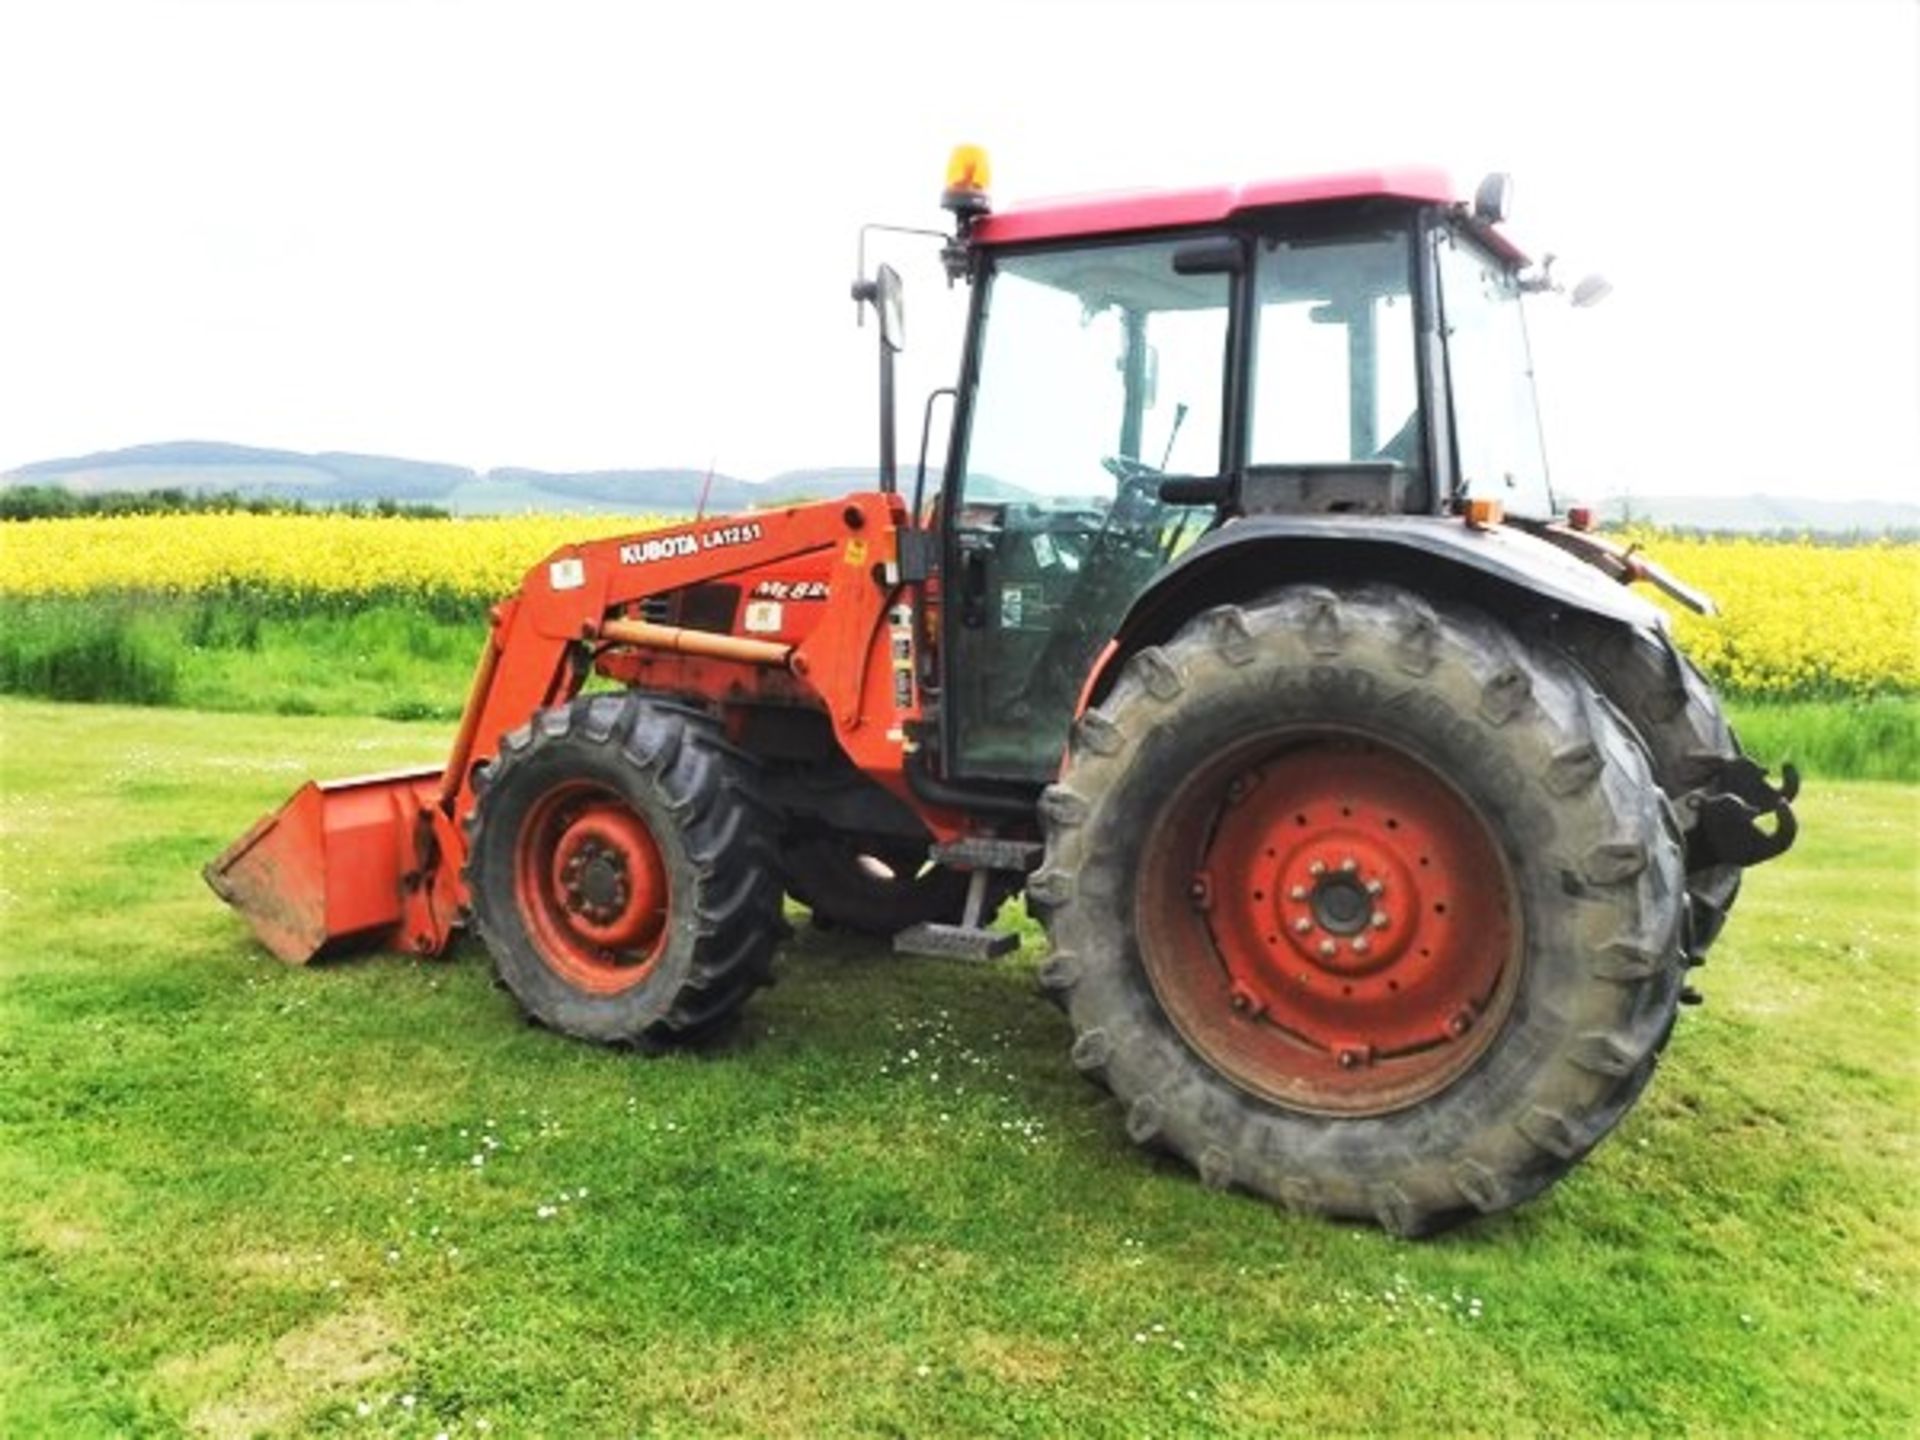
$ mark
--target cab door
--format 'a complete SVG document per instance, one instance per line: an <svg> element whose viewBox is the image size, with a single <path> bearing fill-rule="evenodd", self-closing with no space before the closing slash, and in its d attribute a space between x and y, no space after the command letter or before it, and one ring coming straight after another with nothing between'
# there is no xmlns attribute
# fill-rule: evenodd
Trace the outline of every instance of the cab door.
<svg viewBox="0 0 1920 1440"><path fill-rule="evenodd" d="M973 354L945 496L943 721L947 774L956 778L1044 781L1055 774L1080 686L1135 595L1209 521L1209 511L1163 504L1158 487L1165 474L1212 476L1224 470L1232 277L1217 265L1195 274L1175 256L1194 254L1196 237L1177 240L1042 249L991 256L981 276Z"/></svg>

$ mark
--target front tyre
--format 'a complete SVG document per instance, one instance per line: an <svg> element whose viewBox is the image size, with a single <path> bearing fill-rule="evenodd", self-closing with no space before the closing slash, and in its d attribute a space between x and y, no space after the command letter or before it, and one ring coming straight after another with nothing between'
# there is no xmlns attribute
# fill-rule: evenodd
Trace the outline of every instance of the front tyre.
<svg viewBox="0 0 1920 1440"><path fill-rule="evenodd" d="M476 929L492 956L500 979L530 1016L553 1029L590 1041L651 1047L698 1038L729 1018L768 977L772 952L782 932L780 880L773 859L774 816L757 796L755 764L724 741L712 720L692 710L629 694L592 696L544 712L503 740L500 755L477 778L466 875Z"/></svg>
<svg viewBox="0 0 1920 1440"><path fill-rule="evenodd" d="M1179 1154L1211 1185L1236 1185L1308 1212L1367 1218L1407 1235L1509 1208L1550 1186L1618 1122L1644 1085L1672 1021L1682 981L1683 862L1675 826L1638 741L1555 651L1527 645L1480 613L1391 588L1295 587L1252 606L1214 609L1130 660L1110 695L1078 724L1062 779L1043 798L1048 861L1028 884L1054 945L1041 979L1064 1001L1075 1030L1073 1063L1116 1094L1131 1138Z"/></svg>

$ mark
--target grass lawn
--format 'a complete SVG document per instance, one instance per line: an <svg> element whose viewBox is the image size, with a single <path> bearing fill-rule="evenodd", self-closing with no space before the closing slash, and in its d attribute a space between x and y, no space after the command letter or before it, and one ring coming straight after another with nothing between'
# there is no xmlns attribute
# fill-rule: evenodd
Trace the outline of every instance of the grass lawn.
<svg viewBox="0 0 1920 1440"><path fill-rule="evenodd" d="M392 719L458 720L487 629L483 606L444 609L392 599L338 604L216 596L193 598L110 594L75 598L0 598L0 693L54 699L178 705L197 710L294 715L371 715ZM1770 768L1790 759L1811 776L1920 782L1920 695L1888 693L1872 697L1761 700L1732 694L1722 698L1748 751Z"/></svg>
<svg viewBox="0 0 1920 1440"><path fill-rule="evenodd" d="M268 961L198 880L198 865L302 779L441 757L447 725L0 702L0 1434L143 1432L1116 1435L1301 1431L1910 1433L1920 1415L1920 1214L1915 1213L1920 789L1821 781L1804 796L1801 847L1756 873L1645 1102L1570 1181L1518 1215L1419 1244L1214 1194L1130 1147L1114 1110L1067 1064L1065 1023L1032 994L1040 939L995 969L893 958L881 947L802 929L729 1049L652 1061L592 1049L523 1025L471 945L450 964L381 957L301 971Z"/></svg>

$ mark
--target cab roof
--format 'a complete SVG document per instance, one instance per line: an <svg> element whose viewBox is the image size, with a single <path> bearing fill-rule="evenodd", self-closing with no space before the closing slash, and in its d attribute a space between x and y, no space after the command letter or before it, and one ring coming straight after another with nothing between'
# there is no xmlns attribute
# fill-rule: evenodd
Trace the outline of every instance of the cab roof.
<svg viewBox="0 0 1920 1440"><path fill-rule="evenodd" d="M1406 166L1359 170L1299 178L1271 179L1176 190L1144 190L1035 200L979 217L968 236L972 243L989 247L1139 231L1217 225L1249 213L1292 206L1379 199L1446 206L1463 201L1446 172L1435 167ZM1510 242L1487 227L1475 226L1495 247L1517 263L1527 258Z"/></svg>

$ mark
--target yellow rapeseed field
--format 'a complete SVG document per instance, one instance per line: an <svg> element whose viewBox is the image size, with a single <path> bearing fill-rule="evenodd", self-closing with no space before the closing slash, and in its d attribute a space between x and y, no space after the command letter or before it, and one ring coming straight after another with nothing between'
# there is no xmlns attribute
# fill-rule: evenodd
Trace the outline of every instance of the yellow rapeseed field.
<svg viewBox="0 0 1920 1440"><path fill-rule="evenodd" d="M561 544L657 527L667 522L659 518L545 514L437 520L319 514L194 513L34 520L0 525L0 595L71 595L117 590L189 595L232 589L340 598L418 594L490 602L515 590L528 568Z"/></svg>
<svg viewBox="0 0 1920 1440"><path fill-rule="evenodd" d="M188 595L227 592L303 599L419 596L484 603L514 590L528 568L561 543L653 528L659 517L535 515L429 520L338 515L184 514L24 521L0 524L0 596L79 595L109 591ZM1638 538L1652 556L1720 601L1720 617L1700 618L1671 607L1682 644L1718 683L1737 695L1778 697L1826 694L1920 693L1920 544L1884 543L1845 547L1758 540L1704 540L1645 534Z"/></svg>
<svg viewBox="0 0 1920 1440"><path fill-rule="evenodd" d="M1920 693L1920 544L1888 542L1850 546L1743 539L1696 539L1654 535L1640 537L1647 553L1670 571L1713 596L1721 614L1703 618L1668 603L1682 647L1720 685L1732 693L1753 697L1784 698L1827 694Z"/></svg>

